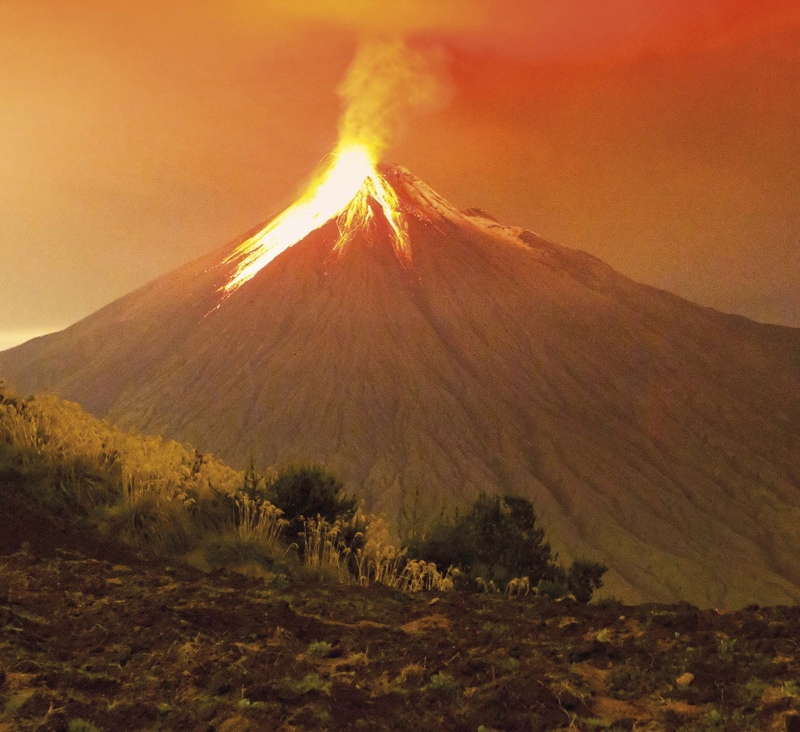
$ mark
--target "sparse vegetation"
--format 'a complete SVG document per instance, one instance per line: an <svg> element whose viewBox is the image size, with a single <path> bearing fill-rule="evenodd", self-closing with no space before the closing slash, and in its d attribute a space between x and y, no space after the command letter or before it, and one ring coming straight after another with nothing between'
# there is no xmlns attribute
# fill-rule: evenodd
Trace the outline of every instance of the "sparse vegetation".
<svg viewBox="0 0 800 732"><path fill-rule="evenodd" d="M305 574L288 583L278 576L247 577L227 570L205 574L184 566L131 561L121 565L62 552L42 562L26 552L0 558L0 724L17 731L87 731L296 729L301 730L521 730L550 731L699 730L795 730L800 710L800 658L794 640L800 633L800 608L786 607L721 613L684 606L616 606L554 602L533 595L524 602L511 602L499 595L448 593L432 597L320 582ZM719 656L720 640L737 639L735 664Z"/></svg>
<svg viewBox="0 0 800 732"><path fill-rule="evenodd" d="M277 562L289 567L295 549L301 567L363 586L377 583L408 592L490 589L521 597L533 593L559 597L571 592L580 602L587 602L606 568L590 562L576 562L567 573L557 565L530 503L522 498L480 495L467 514L440 518L428 534L405 550L392 545L389 527L382 518L362 513L355 497L346 494L339 478L318 465L292 466L283 471L259 473L253 463L243 473L179 443L125 432L82 411L77 405L48 396L20 400L2 391L0 395L0 468L15 473L42 511L72 511L104 536L117 539L147 555L157 557L182 556L199 568L259 566L270 571Z"/></svg>
<svg viewBox="0 0 800 732"><path fill-rule="evenodd" d="M582 559L575 560L568 570L559 566L541 527L537 525L534 507L527 499L514 496L490 496L481 493L466 513L440 516L425 534L412 540L410 548L411 553L441 566L452 566L459 570L459 587L483 591L504 591L508 594L519 596L530 592L556 598L571 594L580 602L589 603L594 590L602 586L602 575L609 569L602 564Z"/></svg>

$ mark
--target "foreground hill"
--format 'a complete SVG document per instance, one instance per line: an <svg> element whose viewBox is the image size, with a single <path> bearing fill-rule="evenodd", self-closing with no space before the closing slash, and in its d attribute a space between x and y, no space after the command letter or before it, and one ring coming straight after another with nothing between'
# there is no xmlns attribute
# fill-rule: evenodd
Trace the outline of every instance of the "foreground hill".
<svg viewBox="0 0 800 732"><path fill-rule="evenodd" d="M626 279L590 256L551 244L522 229L501 226L479 211L459 213L404 170L386 171L409 219L413 264L404 267L378 229L351 242L343 258L330 256L339 231L332 221L275 259L250 282L221 302L219 290L233 267L222 261L233 247L215 252L133 292L70 328L0 354L0 372L21 392L52 390L124 425L194 443L243 467L252 455L260 465L315 460L334 468L373 511L384 511L402 531L416 529L444 506L468 501L480 490L512 492L531 499L562 558L584 556L612 567L605 580L609 591L628 602L689 600L704 606L731 607L800 601L800 332L718 313Z"/></svg>
<svg viewBox="0 0 800 732"><path fill-rule="evenodd" d="M688 604L628 606L609 600L592 606L532 596L523 585L510 585L511 595L426 592L404 593L381 584L356 585L331 564L297 563L291 551L248 529L241 511L248 478L183 446L119 431L52 397L24 401L0 394L0 677L0 729L81 732L172 730L233 732L327 730L597 731L799 730L800 607L750 608L736 612L702 611ZM212 551L199 563L198 545Z"/></svg>

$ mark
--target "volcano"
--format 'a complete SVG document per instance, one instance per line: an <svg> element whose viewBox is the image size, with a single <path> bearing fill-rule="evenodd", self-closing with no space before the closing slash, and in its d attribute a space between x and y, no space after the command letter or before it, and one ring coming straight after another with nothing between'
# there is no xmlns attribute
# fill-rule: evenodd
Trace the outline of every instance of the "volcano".
<svg viewBox="0 0 800 732"><path fill-rule="evenodd" d="M380 168L404 216L409 256L399 256L390 225L371 199L371 223L351 233L342 248L341 220L333 218L269 261L245 283L225 290L237 273L237 241L148 284L63 331L37 339L0 354L0 373L21 393L53 391L123 425L193 443L240 466L318 461L344 477L347 488L364 498L368 510L384 512L401 533L418 529L445 507L466 503L480 491L513 493L531 499L552 543L565 561L580 555L609 565L606 588L627 602L688 600L704 607L800 602L800 331L723 314L627 279L592 256L548 242L528 230L502 225L478 209L458 211L402 167Z"/></svg>

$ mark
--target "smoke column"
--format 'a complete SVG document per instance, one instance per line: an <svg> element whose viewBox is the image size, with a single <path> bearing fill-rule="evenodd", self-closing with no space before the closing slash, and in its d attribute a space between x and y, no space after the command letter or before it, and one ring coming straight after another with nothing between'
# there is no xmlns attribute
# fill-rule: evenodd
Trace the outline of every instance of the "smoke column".
<svg viewBox="0 0 800 732"><path fill-rule="evenodd" d="M444 103L448 91L441 72L442 60L441 53L411 50L403 41L375 41L362 43L337 92L346 105L339 127L341 147L354 143L364 145L370 149L376 160L380 160L392 142L398 138L412 118L434 111Z"/></svg>

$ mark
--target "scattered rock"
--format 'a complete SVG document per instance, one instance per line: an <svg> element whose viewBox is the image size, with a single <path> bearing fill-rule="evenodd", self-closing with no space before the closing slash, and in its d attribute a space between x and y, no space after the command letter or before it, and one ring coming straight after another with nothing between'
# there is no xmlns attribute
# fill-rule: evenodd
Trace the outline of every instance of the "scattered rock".
<svg viewBox="0 0 800 732"><path fill-rule="evenodd" d="M440 614L434 614L402 625L401 629L405 632L412 635L421 634L439 630L449 630L452 621Z"/></svg>

